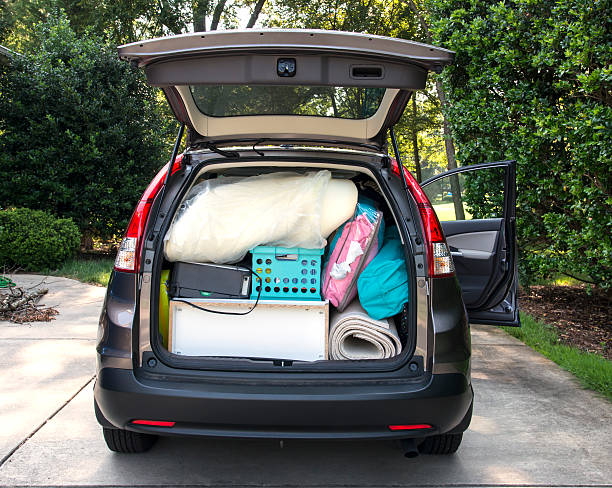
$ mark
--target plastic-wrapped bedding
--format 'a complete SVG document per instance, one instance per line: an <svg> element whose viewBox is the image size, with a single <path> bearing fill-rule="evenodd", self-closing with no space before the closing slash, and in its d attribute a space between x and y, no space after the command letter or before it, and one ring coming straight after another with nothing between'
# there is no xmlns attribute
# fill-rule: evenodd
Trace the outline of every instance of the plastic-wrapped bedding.
<svg viewBox="0 0 612 488"><path fill-rule="evenodd" d="M179 209L165 238L165 256L170 261L207 262L220 264L240 262L249 250L259 245L284 247L323 248L326 244L326 239L333 230L352 216L357 200L357 189L350 180L332 180L330 171L323 170L302 175L286 172L281 172L249 177L221 177L207 180L194 186Z"/></svg>
<svg viewBox="0 0 612 488"><path fill-rule="evenodd" d="M354 300L343 312L332 312L330 319L330 344L329 351L330 359L345 360L386 359L398 355L401 351L401 343L393 319L373 320L362 308L358 300Z"/></svg>

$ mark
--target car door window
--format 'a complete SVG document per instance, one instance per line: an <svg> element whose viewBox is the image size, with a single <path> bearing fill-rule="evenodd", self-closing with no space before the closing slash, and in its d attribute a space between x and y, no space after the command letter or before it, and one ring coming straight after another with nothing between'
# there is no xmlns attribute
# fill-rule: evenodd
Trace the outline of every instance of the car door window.
<svg viewBox="0 0 612 488"><path fill-rule="evenodd" d="M493 167L483 171L469 171L447 175L428 184L423 188L433 206L440 221L450 221L501 218L503 216L504 200L505 167Z"/></svg>

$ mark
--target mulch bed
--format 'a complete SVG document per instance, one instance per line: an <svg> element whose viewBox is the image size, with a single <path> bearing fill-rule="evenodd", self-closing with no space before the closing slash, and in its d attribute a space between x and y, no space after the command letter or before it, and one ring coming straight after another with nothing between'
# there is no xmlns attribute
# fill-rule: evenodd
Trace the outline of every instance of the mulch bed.
<svg viewBox="0 0 612 488"><path fill-rule="evenodd" d="M521 311L530 315L540 321L553 326L557 329L561 341L585 351L601 354L608 359L612 361L612 299L601 290L592 290L591 294L587 293L587 286L533 286L529 289L521 290L519 297L519 306Z"/></svg>

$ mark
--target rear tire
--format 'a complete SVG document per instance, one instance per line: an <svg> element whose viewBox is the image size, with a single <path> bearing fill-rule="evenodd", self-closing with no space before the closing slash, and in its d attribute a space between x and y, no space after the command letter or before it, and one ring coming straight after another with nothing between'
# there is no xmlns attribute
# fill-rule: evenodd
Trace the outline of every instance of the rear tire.
<svg viewBox="0 0 612 488"><path fill-rule="evenodd" d="M425 454L446 455L455 453L458 449L461 443L463 434L459 433L457 434L445 434L428 437L418 446L418 449L421 454Z"/></svg>
<svg viewBox="0 0 612 488"><path fill-rule="evenodd" d="M149 450L157 440L157 436L149 434L135 432L119 429L103 428L104 439L109 449L115 452L124 453L141 453Z"/></svg>

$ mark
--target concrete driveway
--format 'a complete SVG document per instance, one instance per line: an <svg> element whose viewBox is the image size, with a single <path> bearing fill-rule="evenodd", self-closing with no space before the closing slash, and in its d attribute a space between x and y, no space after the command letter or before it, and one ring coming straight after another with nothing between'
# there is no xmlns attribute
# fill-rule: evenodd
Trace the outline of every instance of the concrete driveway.
<svg viewBox="0 0 612 488"><path fill-rule="evenodd" d="M328 442L286 441L282 449L279 442L250 440L207 440L162 438L149 453L138 455L117 455L107 450L92 411L95 334L104 289L61 278L47 278L45 285L51 289L43 303L57 306L61 313L54 322L19 325L0 322L0 486L341 486L612 486L612 404L580 387L571 375L501 331L487 327L473 327L472 336L474 349L473 380L476 397L473 422L458 453L452 456L422 456L410 460L403 458L398 448L391 442ZM17 275L18 284L36 284L43 278L38 276Z"/></svg>

